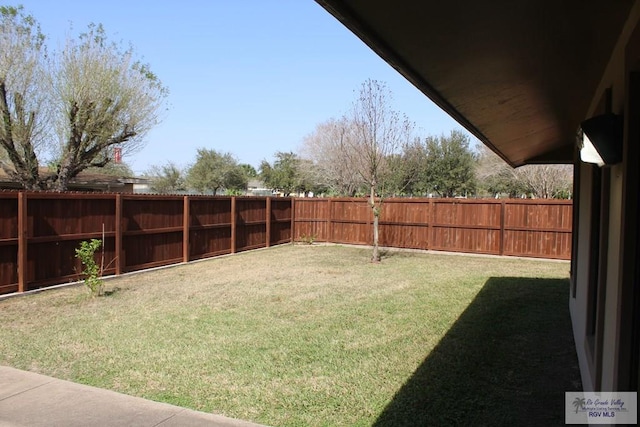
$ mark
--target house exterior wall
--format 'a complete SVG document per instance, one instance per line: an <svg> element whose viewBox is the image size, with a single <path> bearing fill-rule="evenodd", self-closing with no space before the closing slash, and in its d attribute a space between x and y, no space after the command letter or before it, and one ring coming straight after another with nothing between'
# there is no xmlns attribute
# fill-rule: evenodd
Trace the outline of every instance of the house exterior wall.
<svg viewBox="0 0 640 427"><path fill-rule="evenodd" d="M621 226L622 204L622 168L620 164L611 169L611 182L609 186L609 199L608 245L605 249L607 254L607 267L605 289L604 326L602 346L602 357L601 390L617 390L616 375L618 353L616 344L619 338L618 333L618 302L620 294L619 277L620 270L618 263L620 256L620 238L623 231Z"/></svg>
<svg viewBox="0 0 640 427"><path fill-rule="evenodd" d="M578 199L580 204L573 209L578 209L579 222L574 227L574 233L578 233L575 269L572 273L572 279L575 283L575 294L571 295L569 303L575 344L582 377L583 390L588 391L593 391L595 386L590 360L588 355L586 339L587 330L586 326L587 322L589 263L590 248L592 245L590 233L592 220L590 207L592 203L591 190L593 185L590 170L592 166L579 163L575 166L580 169L581 176Z"/></svg>
<svg viewBox="0 0 640 427"><path fill-rule="evenodd" d="M593 171L594 166L578 162L576 166L580 168L578 203L578 223L574 225L574 232L578 233L572 277L575 287L569 302L577 353L585 391L637 391L637 381L629 379L630 374L637 373L637 368L630 368L635 362L632 349L637 345L637 330L629 324L635 323L638 316L637 305L628 301L637 293L637 270L633 264L639 262L629 253L637 254L635 226L630 227L632 221L637 221L637 201L633 200L637 191L637 179L630 179L629 171L640 166L636 150L631 150L635 159L626 154L623 163L600 170L602 181L593 177L599 174ZM640 52L640 2L636 2L591 102L591 107L585 119L603 113L605 93L609 88L612 112L625 115L625 152L629 152L629 144L638 144L637 132L632 131L640 119L629 110L630 100L629 76L631 71L640 71L640 57L633 52ZM599 193L602 200L598 207L596 202Z"/></svg>

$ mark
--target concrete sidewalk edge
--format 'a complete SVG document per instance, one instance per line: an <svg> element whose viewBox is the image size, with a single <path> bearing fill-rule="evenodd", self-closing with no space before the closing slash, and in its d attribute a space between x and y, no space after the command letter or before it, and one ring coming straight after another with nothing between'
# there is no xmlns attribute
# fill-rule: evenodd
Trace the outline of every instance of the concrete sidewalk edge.
<svg viewBox="0 0 640 427"><path fill-rule="evenodd" d="M21 427L60 426L77 427L89 425L145 427L200 426L229 427L264 427L258 424L230 418L224 416L196 411L168 404L126 395L112 391L62 380L35 373L4 366L0 366L0 427Z"/></svg>

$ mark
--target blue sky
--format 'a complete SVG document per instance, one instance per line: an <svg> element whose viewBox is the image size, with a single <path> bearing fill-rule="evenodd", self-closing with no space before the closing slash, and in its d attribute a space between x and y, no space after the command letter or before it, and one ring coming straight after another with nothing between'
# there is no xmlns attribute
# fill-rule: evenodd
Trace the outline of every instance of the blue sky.
<svg viewBox="0 0 640 427"><path fill-rule="evenodd" d="M91 23L102 23L110 39L130 44L169 89L168 108L162 123L148 134L146 148L126 160L136 173L142 173L150 167L172 161L184 168L195 160L196 150L201 147L232 153L241 162L257 166L263 158L272 162L275 151L296 151L318 123L341 115L348 110L361 83L370 78L386 82L393 94L393 107L415 121L418 135L437 135L462 128L312 0L188 0L178 1L118 0L102 1L80 0L20 0L13 5L20 4L39 21L51 49L59 49L67 37L75 37Z"/></svg>

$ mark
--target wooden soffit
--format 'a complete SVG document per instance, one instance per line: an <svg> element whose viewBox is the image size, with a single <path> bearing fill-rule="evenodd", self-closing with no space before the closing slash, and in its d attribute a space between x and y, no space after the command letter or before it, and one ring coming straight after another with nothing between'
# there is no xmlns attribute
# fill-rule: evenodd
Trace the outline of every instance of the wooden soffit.
<svg viewBox="0 0 640 427"><path fill-rule="evenodd" d="M529 163L572 163L577 128L586 115L589 104L635 0L497 0L489 2L474 0L433 1L384 0L316 0L319 4L339 20L379 55L452 117L514 167Z"/></svg>

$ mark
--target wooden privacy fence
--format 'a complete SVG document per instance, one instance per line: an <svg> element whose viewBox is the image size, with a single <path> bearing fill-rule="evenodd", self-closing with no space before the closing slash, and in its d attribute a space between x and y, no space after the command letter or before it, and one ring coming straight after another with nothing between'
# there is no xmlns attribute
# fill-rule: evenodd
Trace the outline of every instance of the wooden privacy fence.
<svg viewBox="0 0 640 427"><path fill-rule="evenodd" d="M387 199L382 205L380 220L380 246L503 255L560 259L571 259L572 201L516 199L495 200L491 199L442 199L423 198L419 199ZM294 239L299 240L313 239L319 241L368 245L372 244L372 213L365 199L310 199L296 198L294 202Z"/></svg>
<svg viewBox="0 0 640 427"><path fill-rule="evenodd" d="M131 195L123 194L89 194L22 192L0 192L0 294L24 291L80 279L81 264L75 257L75 250L82 241L94 238L103 239L104 257L101 251L97 258L104 258L104 274L109 275L182 262L279 244L291 241L292 208L291 199L285 198Z"/></svg>
<svg viewBox="0 0 640 427"><path fill-rule="evenodd" d="M372 243L372 215L364 198L335 199L184 196L18 192L0 192L0 294L24 291L80 279L82 267L74 252L81 242L93 238L102 239L104 251L96 257L104 260L104 274L108 275L189 261L300 240L308 240L367 245ZM504 200L426 199L389 199L383 202L380 225L380 245L394 247L562 259L571 259L572 202L565 201L508 199Z"/></svg>

